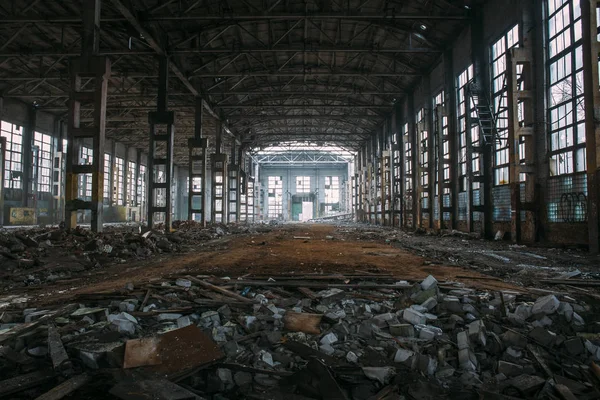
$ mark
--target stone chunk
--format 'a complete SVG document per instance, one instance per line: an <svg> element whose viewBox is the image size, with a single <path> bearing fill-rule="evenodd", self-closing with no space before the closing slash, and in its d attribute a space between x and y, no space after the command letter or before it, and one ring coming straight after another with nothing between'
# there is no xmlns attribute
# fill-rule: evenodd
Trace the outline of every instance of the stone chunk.
<svg viewBox="0 0 600 400"><path fill-rule="evenodd" d="M396 352L394 358L394 362L401 363L405 362L415 355L413 351L400 348Z"/></svg>
<svg viewBox="0 0 600 400"><path fill-rule="evenodd" d="M541 377L532 375L522 374L512 379L509 384L514 387L520 392L525 395L532 394L536 392L545 384L546 380Z"/></svg>
<svg viewBox="0 0 600 400"><path fill-rule="evenodd" d="M552 346L556 342L557 336L556 334L545 329L541 327L537 327L529 332L529 336L533 339L542 344L548 347Z"/></svg>
<svg viewBox="0 0 600 400"><path fill-rule="evenodd" d="M532 314L538 314L542 313L547 315L552 314L557 311L560 305L560 301L553 295L550 295L539 298L532 307Z"/></svg>
<svg viewBox="0 0 600 400"><path fill-rule="evenodd" d="M333 333L331 332L324 336L323 336L320 342L323 345L330 345L338 341L338 339L336 335Z"/></svg>
<svg viewBox="0 0 600 400"><path fill-rule="evenodd" d="M510 377L516 376L522 374L524 368L520 365L504 361L499 361L498 366L498 372Z"/></svg>
<svg viewBox="0 0 600 400"><path fill-rule="evenodd" d="M437 286L438 281L431 275L429 275L426 279L421 282L421 288L425 291Z"/></svg>
<svg viewBox="0 0 600 400"><path fill-rule="evenodd" d="M404 320L414 325L421 324L426 324L427 320L424 314L421 313L410 308L408 308L404 310L403 317Z"/></svg>
<svg viewBox="0 0 600 400"><path fill-rule="evenodd" d="M578 355L585 351L585 347L580 337L575 337L565 341L564 344L565 347L568 352L573 355Z"/></svg>
<svg viewBox="0 0 600 400"><path fill-rule="evenodd" d="M468 335L466 331L462 331L457 334L457 342L459 350L468 349L470 346L469 339Z"/></svg>
<svg viewBox="0 0 600 400"><path fill-rule="evenodd" d="M413 325L409 324L399 324L395 325L390 325L389 330L390 328L390 334L393 336L410 337L414 337L415 335L415 331Z"/></svg>
<svg viewBox="0 0 600 400"><path fill-rule="evenodd" d="M435 297L431 297L429 298L420 305L425 308L429 311L430 311L435 307L436 307L438 303Z"/></svg>
<svg viewBox="0 0 600 400"><path fill-rule="evenodd" d="M175 321L183 316L181 315L183 314L169 313L160 313L162 314L158 314L157 318L159 322L168 321Z"/></svg>
<svg viewBox="0 0 600 400"><path fill-rule="evenodd" d="M182 287L186 288L190 288L192 286L192 282L189 280L181 278L180 278L175 281L176 285Z"/></svg>
<svg viewBox="0 0 600 400"><path fill-rule="evenodd" d="M462 369L468 371L476 371L478 363L477 359L474 353L470 349L467 348L459 350L458 354L459 364Z"/></svg>

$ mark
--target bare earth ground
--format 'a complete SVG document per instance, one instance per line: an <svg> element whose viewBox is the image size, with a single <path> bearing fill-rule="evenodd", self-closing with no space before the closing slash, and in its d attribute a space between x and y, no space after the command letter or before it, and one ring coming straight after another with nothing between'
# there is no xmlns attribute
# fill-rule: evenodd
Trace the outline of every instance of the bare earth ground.
<svg viewBox="0 0 600 400"><path fill-rule="evenodd" d="M453 256L459 257L459 251L478 253L473 250L475 245L489 247L489 242L458 240L454 238L443 247L449 255L434 249L432 254L426 250L427 246L440 246L440 238L407 236L401 232L378 227L350 225L351 227L317 224L290 224L277 226L263 233L228 236L193 246L182 254L164 253L149 260L132 262L84 272L79 276L66 282L55 282L27 288L27 294L33 297L40 294L39 304L61 304L79 294L110 292L124 288L127 283L138 285L154 281L158 283L165 277L182 274L228 276L234 278L246 275L266 277L281 275L292 275L348 273L386 273L394 275L397 279L420 280L431 274L441 281L457 280L468 286L491 290L518 289L516 285L502 281L489 275L501 276L496 267L474 267L472 260L462 260L467 267L447 265L443 260L448 259L448 264L457 263ZM15 288L13 292L22 294L24 289ZM385 234L393 238L386 243ZM404 245L412 250L402 249ZM506 243L502 248L508 248Z"/></svg>

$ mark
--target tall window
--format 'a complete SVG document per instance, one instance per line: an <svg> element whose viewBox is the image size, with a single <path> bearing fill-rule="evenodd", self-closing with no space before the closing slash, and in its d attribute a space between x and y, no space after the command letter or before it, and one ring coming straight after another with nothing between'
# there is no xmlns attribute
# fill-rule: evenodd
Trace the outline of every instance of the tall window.
<svg viewBox="0 0 600 400"><path fill-rule="evenodd" d="M34 132L34 146L36 147L37 155L35 160L34 158L34 166L37 166L37 170L35 171L37 180L37 191L50 193L52 170L52 136L38 132Z"/></svg>
<svg viewBox="0 0 600 400"><path fill-rule="evenodd" d="M585 172L586 162L583 86L583 66L581 12L579 0L548 0L547 12L548 61L547 59L549 142L550 152L549 167L550 178L548 184L548 220L555 222L573 222L587 220L586 204L587 188Z"/></svg>
<svg viewBox="0 0 600 400"><path fill-rule="evenodd" d="M429 133L425 128L425 119L426 117L425 108L420 108L416 115L418 142L418 153L420 168L420 173L418 178L421 186L423 189L421 193L421 197L422 201L421 205L426 210L429 206L429 195L428 190L430 181L429 172ZM425 218L429 218L428 212L426 214Z"/></svg>
<svg viewBox="0 0 600 400"><path fill-rule="evenodd" d="M115 157L115 162L113 174L113 182L114 186L113 191L113 199L116 205L124 205L124 159L119 157Z"/></svg>
<svg viewBox="0 0 600 400"><path fill-rule="evenodd" d="M492 59L492 79L493 83L492 92L494 112L497 121L496 126L498 137L494 144L495 148L494 167L494 185L504 185L509 183L509 160L508 127L507 88L506 73L507 67L507 53L511 48L518 47L519 43L519 26L515 25L509 31L493 44L491 49ZM519 70L522 69L519 65Z"/></svg>
<svg viewBox="0 0 600 400"><path fill-rule="evenodd" d="M127 201L129 206L137 206L136 201L137 183L136 185L135 176L137 166L136 162L130 161L128 162L127 177Z"/></svg>
<svg viewBox="0 0 600 400"><path fill-rule="evenodd" d="M283 191L282 176L268 176L268 218L277 218L283 213L282 207L283 201Z"/></svg>
<svg viewBox="0 0 600 400"><path fill-rule="evenodd" d="M103 195L104 203L109 204L110 202L110 196L111 174L111 167L112 159L111 154L105 152L104 159L104 167L103 165L104 174L103 191L104 191Z"/></svg>
<svg viewBox="0 0 600 400"><path fill-rule="evenodd" d="M146 201L146 166L141 164L140 163L139 169L140 167L140 172L139 174L137 187L138 193L138 201L140 206L144 205Z"/></svg>
<svg viewBox="0 0 600 400"><path fill-rule="evenodd" d="M309 193L310 191L310 177L308 176L297 176L296 179L296 192L299 193Z"/></svg>
<svg viewBox="0 0 600 400"><path fill-rule="evenodd" d="M78 196L85 199L90 200L92 195L92 174L81 174L77 176L79 180L78 191ZM92 165L93 161L93 150L90 148L81 145L80 156L80 165Z"/></svg>
<svg viewBox="0 0 600 400"><path fill-rule="evenodd" d="M325 203L328 204L334 204L340 202L340 184L338 176L325 176L325 185L324 189Z"/></svg>
<svg viewBox="0 0 600 400"><path fill-rule="evenodd" d="M450 144L448 138L449 132L448 118L443 111L441 124L443 140L436 140L435 158L438 159L439 150L439 146L442 146L443 150L443 158L446 160L450 159ZM436 162L436 175L433 180L436 184L435 191L436 196L440 196L438 184L439 166L443 164L443 183L449 184L451 180L450 173L450 163L441 163L441 159ZM434 96L433 105L436 110L438 106L445 107L445 94L443 90ZM443 190L443 203L444 207L450 207L451 203L450 188L446 186ZM450 213L444 213L443 220L450 220ZM435 121L437 129L439 115L436 113ZM438 208L437 201L434 207ZM439 213L440 209L435 212Z"/></svg>
<svg viewBox="0 0 600 400"><path fill-rule="evenodd" d="M22 127L3 121L1 123L1 136L7 138L7 145L4 175L4 186L7 188L22 189L22 173L23 169L22 162Z"/></svg>
<svg viewBox="0 0 600 400"><path fill-rule="evenodd" d="M459 175L460 191L462 192L466 190L467 184L467 161L467 112L470 112L472 107L471 102L467 97L467 92L466 88L468 83L473 79L473 65L471 65L458 76L458 118L459 140L459 152L458 156L459 164Z"/></svg>

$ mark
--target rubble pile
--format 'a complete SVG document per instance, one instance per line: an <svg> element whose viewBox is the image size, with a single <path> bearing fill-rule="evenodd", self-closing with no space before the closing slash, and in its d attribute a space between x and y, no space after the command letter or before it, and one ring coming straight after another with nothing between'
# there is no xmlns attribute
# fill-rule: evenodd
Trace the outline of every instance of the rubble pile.
<svg viewBox="0 0 600 400"><path fill-rule="evenodd" d="M72 303L59 308L39 309L31 307L27 298L11 296L0 301L0 397L58 399L76 392L75 398L106 398L108 391L114 398L193 399L437 399L441 398L490 399L591 399L600 397L600 368L595 364L600 358L600 325L593 307L580 299L561 294L520 291L489 292L468 288L458 282L438 282L432 275L419 282L408 282L386 274L361 275L357 274L227 278L181 275L139 286L129 285L119 292L79 295Z"/></svg>
<svg viewBox="0 0 600 400"><path fill-rule="evenodd" d="M142 233L139 227L109 227L102 233L95 233L90 230L79 227L72 230L57 228L37 228L6 231L0 231L0 278L12 286L25 286L38 285L43 282L50 282L70 279L76 274L86 270L129 261L148 258L159 253L180 253L196 244L229 235L253 232L253 226L215 225L205 227L192 221L175 222L176 230L172 233L165 233L155 230Z"/></svg>

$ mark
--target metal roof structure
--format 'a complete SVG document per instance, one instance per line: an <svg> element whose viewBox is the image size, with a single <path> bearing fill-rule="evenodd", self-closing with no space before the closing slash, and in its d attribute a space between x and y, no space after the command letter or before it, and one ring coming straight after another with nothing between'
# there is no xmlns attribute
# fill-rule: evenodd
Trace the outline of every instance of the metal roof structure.
<svg viewBox="0 0 600 400"><path fill-rule="evenodd" d="M204 134L214 135L216 118L222 119L230 133L228 140L235 139L249 148L263 147L289 141L316 142L341 146L346 149L357 149L392 110L393 105L435 66L444 50L469 21L469 12L464 0L226 0L103 0L101 12L100 54L109 56L112 63L107 112L107 136L140 149L147 148L148 112L156 109L158 78L158 56L168 56L170 71L168 108L177 112L175 161L187 163L186 139L193 136L195 97L202 96L205 105ZM6 98L16 98L58 115L66 115L69 92L69 59L81 55L82 0L43 1L39 0L0 0L0 94Z"/></svg>

